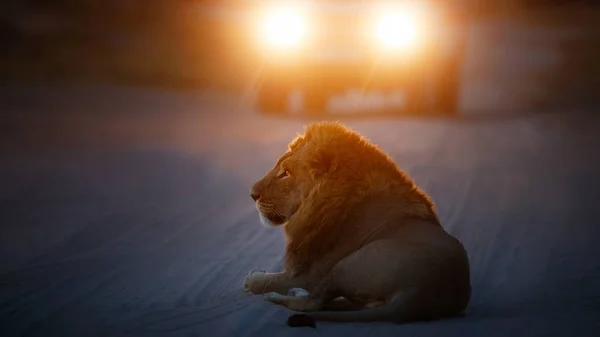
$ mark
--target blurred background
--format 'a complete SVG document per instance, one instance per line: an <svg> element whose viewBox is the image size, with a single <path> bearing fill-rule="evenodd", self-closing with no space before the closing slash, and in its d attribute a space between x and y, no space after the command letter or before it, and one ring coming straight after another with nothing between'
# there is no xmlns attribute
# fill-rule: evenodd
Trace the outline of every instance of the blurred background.
<svg viewBox="0 0 600 337"><path fill-rule="evenodd" d="M108 1L62 0L54 2L9 0L2 3L0 11L0 38L2 42L0 53L0 78L5 82L78 81L161 87L178 90L199 89L239 92L246 89L257 69L256 55L240 46L239 41L244 35L244 11L256 4L250 1L155 0L143 1ZM517 105L506 108L529 109L543 107L548 108L594 100L599 77L598 62L598 6L595 1L532 0L482 1L465 0L471 27L466 73L465 95L469 96L463 108L474 110L494 109L499 103Z"/></svg>
<svg viewBox="0 0 600 337"><path fill-rule="evenodd" d="M248 48L248 23L258 2L246 1L157 0L139 1L109 1L63 0L54 2L9 0L0 4L0 84L4 88L0 94L0 108L5 119L3 137L7 139L23 133L31 135L31 128L11 125L58 122L66 114L75 113L74 109L65 109L63 104L52 108L59 95L71 95L71 106L77 102L86 108L75 111L81 118L94 109L106 114L109 109L97 107L97 100L107 104L111 101L91 94L75 93L95 85L96 91L133 90L179 94L195 92L197 99L219 96L221 102L236 102L247 108L258 110L253 103L262 69L258 49ZM598 91L600 75L600 28L597 23L600 7L597 1L526 0L484 1L459 0L446 2L450 8L460 6L465 15L466 39L458 86L458 112L460 116L491 116L537 112L563 111L570 109L595 109L599 98ZM377 95L374 99L351 92L344 107L368 107L377 106ZM170 100L164 95L159 97L149 92L150 100ZM134 111L154 109L143 104ZM52 131L47 128L43 131L38 130L35 137ZM140 101L130 95L124 95L134 100L129 105ZM60 112L52 117L47 116L50 111ZM36 115L34 121L25 112ZM50 143L58 141L56 136L52 136ZM45 109L32 108L36 104Z"/></svg>

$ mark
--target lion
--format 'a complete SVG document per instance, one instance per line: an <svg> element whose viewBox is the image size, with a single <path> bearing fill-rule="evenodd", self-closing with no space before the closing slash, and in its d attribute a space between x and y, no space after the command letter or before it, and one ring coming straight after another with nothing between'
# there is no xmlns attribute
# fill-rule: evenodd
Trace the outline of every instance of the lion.
<svg viewBox="0 0 600 337"><path fill-rule="evenodd" d="M443 229L431 198L412 181L382 150L355 131L338 122L319 122L307 125L304 134L296 137L270 171L251 188L251 197L255 201L262 224L271 227L282 227L286 242L283 271L277 272L251 271L243 281L244 291L254 294L264 294L269 301L299 312L288 317L288 326L315 326L315 321L346 322L362 322L385 321L400 323L423 320L434 320L461 314L470 302L471 290L469 261L465 248L458 240Z"/></svg>

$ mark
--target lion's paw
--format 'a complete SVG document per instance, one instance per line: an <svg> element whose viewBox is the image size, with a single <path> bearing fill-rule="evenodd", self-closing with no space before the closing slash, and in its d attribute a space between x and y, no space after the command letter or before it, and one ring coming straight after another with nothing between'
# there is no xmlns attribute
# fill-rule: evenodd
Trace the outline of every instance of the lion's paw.
<svg viewBox="0 0 600 337"><path fill-rule="evenodd" d="M246 276L243 281L243 291L251 293L250 288L251 277L255 274L266 274L266 271L259 269L252 269Z"/></svg>
<svg viewBox="0 0 600 337"><path fill-rule="evenodd" d="M302 297L309 296L310 294L309 292L304 289L300 288L292 288L288 290L288 296L298 297Z"/></svg>
<svg viewBox="0 0 600 337"><path fill-rule="evenodd" d="M285 298L284 296L278 293L274 292L264 293L264 299L270 302L278 304L282 301L281 300Z"/></svg>

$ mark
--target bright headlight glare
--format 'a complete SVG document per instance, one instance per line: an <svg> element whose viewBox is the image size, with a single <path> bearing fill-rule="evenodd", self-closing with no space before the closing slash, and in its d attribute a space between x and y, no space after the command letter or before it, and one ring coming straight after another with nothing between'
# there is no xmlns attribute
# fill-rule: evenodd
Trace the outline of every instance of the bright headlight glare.
<svg viewBox="0 0 600 337"><path fill-rule="evenodd" d="M297 9L285 7L286 8L278 8L273 10L268 13L264 20L261 34L262 38L267 45L271 47L291 47L299 43L304 36L306 28L304 19L300 12Z"/></svg>
<svg viewBox="0 0 600 337"><path fill-rule="evenodd" d="M405 47L414 43L417 37L418 29L416 21L407 14L403 13L393 13L391 14L387 14L381 17L377 25L376 30L377 37L385 46L394 48Z"/></svg>
<svg viewBox="0 0 600 337"><path fill-rule="evenodd" d="M432 14L432 8L422 3L407 3L399 4L388 2L376 7L374 13L374 30L373 34L379 45L385 49L415 49L423 42L422 40L429 34L427 31Z"/></svg>

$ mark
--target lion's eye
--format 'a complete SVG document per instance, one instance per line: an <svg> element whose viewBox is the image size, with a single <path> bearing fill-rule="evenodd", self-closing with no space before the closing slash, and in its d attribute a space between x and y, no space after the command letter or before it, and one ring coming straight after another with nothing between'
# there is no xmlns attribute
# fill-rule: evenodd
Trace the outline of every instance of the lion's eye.
<svg viewBox="0 0 600 337"><path fill-rule="evenodd" d="M287 170L284 170L281 174L280 172L279 178L283 178L289 176L290 174L291 173Z"/></svg>

